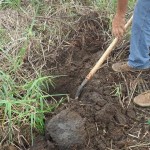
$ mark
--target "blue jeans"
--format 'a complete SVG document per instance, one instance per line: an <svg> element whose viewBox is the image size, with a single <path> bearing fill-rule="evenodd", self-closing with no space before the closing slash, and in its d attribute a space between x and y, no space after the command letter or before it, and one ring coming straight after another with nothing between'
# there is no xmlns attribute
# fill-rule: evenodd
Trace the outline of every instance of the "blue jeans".
<svg viewBox="0 0 150 150"><path fill-rule="evenodd" d="M150 0L138 0L136 5L135 7L133 21L132 25L132 29L130 45L130 54L128 60L128 65L136 69L145 69L150 68Z"/></svg>

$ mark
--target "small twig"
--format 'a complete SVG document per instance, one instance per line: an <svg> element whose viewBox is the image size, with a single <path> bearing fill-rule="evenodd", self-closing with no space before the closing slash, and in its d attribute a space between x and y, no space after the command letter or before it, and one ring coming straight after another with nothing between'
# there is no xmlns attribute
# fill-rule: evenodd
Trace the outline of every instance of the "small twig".
<svg viewBox="0 0 150 150"><path fill-rule="evenodd" d="M149 135L149 131L146 131L142 138L143 140L145 138L148 133Z"/></svg>
<svg viewBox="0 0 150 150"><path fill-rule="evenodd" d="M140 143L142 144L132 145L134 146L129 146L129 148L141 147L145 146L149 146L150 144L150 143L144 143L146 144L142 143L144 144Z"/></svg>
<svg viewBox="0 0 150 150"><path fill-rule="evenodd" d="M134 138L139 139L139 137L135 135L131 134L127 134L130 136Z"/></svg>
<svg viewBox="0 0 150 150"><path fill-rule="evenodd" d="M126 87L128 95L129 97L129 92L130 94L129 89L126 78L125 77L121 71L121 74L124 80Z"/></svg>
<svg viewBox="0 0 150 150"><path fill-rule="evenodd" d="M95 124L97 132L99 131L99 129L97 123L95 121Z"/></svg>

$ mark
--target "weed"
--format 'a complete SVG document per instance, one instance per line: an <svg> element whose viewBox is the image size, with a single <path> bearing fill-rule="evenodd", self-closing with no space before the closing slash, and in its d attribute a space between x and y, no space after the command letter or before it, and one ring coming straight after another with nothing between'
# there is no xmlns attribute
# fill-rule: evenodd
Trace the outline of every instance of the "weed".
<svg viewBox="0 0 150 150"><path fill-rule="evenodd" d="M115 97L116 96L120 98L121 98L122 94L122 89L121 84L117 84L119 85L115 84L115 88L111 93L112 95L113 93Z"/></svg>
<svg viewBox="0 0 150 150"><path fill-rule="evenodd" d="M38 129L42 134L44 130L44 113L48 113L52 111L58 104L48 105L46 101L46 98L51 97L53 97L52 96L44 92L46 91L45 86L46 84L43 82L48 82L52 84L53 86L53 81L51 80L55 78L51 76L43 77L39 77L29 82L30 81L23 81L25 82L19 85L18 84L11 76L7 74L2 71L0 71L0 81L2 85L0 92L0 99L1 99L0 103L2 114L4 114L0 120L1 120L1 126L8 125L9 141L11 142L13 139L13 129L17 124L17 126L30 125L31 131L31 136L33 139L33 130L34 128Z"/></svg>
<svg viewBox="0 0 150 150"><path fill-rule="evenodd" d="M21 0L2 0L1 4L3 8L4 7L8 7L16 9L16 8L20 7L21 3Z"/></svg>

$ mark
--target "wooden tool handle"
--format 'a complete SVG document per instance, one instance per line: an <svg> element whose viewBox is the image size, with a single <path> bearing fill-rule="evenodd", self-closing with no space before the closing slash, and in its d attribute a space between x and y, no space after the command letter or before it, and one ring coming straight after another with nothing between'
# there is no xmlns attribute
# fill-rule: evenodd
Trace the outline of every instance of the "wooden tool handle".
<svg viewBox="0 0 150 150"><path fill-rule="evenodd" d="M86 79L90 80L96 72L101 66L106 59L109 55L116 45L118 41L118 38L115 38L108 48L107 48L105 52L102 56L98 61L91 71L90 72L86 77ZM128 21L125 26L125 30L126 29L130 26L132 22L133 16L128 20Z"/></svg>

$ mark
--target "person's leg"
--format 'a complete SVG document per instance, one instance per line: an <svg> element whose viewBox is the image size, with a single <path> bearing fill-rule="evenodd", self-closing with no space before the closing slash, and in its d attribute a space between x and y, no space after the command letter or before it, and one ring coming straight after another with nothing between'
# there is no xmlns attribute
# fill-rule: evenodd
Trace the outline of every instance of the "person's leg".
<svg viewBox="0 0 150 150"><path fill-rule="evenodd" d="M128 62L122 62L114 64L112 67L114 71L122 72L127 71L133 71L137 70L150 69L150 0L138 0L137 4L134 11L134 16L132 26L132 30L130 46L130 53L129 57ZM143 93L142 93L134 98L134 103L140 106L145 107L150 106L150 90Z"/></svg>
<svg viewBox="0 0 150 150"><path fill-rule="evenodd" d="M150 0L138 0L138 1L135 7L133 21L132 26L132 30L130 44L130 54L128 60L128 62L119 62L115 64L112 65L113 70L118 72L133 71L146 69L150 69Z"/></svg>
<svg viewBox="0 0 150 150"><path fill-rule="evenodd" d="M132 29L131 39L130 46L130 53L128 61L128 65L133 68L138 69L145 69L150 68L150 1L148 0L138 0L137 4L134 11L134 15Z"/></svg>

